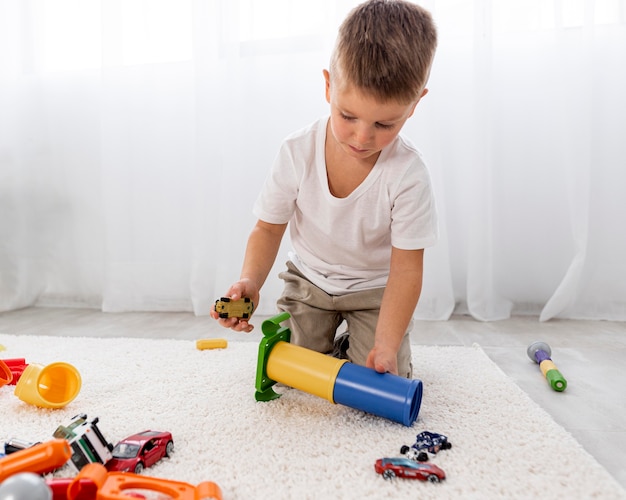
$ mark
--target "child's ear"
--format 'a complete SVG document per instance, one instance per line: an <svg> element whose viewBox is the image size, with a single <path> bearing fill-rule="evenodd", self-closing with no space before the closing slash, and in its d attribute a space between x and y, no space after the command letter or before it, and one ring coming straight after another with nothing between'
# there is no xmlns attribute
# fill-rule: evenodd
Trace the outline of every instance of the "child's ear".
<svg viewBox="0 0 626 500"><path fill-rule="evenodd" d="M410 113L409 116L410 117L412 116L414 112L416 107L422 98L428 93L428 89L426 88L424 88L420 96L416 102L414 103Z"/></svg>
<svg viewBox="0 0 626 500"><path fill-rule="evenodd" d="M325 94L327 102L330 103L330 75L328 70L324 69L323 72L324 77L325 81Z"/></svg>

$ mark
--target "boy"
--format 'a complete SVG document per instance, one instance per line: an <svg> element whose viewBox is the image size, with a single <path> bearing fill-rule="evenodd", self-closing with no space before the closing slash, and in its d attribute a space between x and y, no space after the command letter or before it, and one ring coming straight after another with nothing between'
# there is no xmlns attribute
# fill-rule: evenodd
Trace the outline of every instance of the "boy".
<svg viewBox="0 0 626 500"><path fill-rule="evenodd" d="M258 220L250 235L239 280L225 294L234 300L247 296L258 305L259 292L275 260L285 230L289 224L293 249L286 270L279 275L286 284L277 309L288 312L292 343L329 355L337 344L351 362L410 378L412 374L409 334L414 310L421 292L424 248L435 244L437 237L436 213L428 173L418 151L398 134L424 94L436 46L436 29L429 13L415 4L400 0L370 0L356 7L342 24L328 70L323 71L330 115L286 138L253 210ZM222 325L237 331L250 332L253 327L246 319L218 319ZM345 319L349 335L335 338L337 328Z"/></svg>

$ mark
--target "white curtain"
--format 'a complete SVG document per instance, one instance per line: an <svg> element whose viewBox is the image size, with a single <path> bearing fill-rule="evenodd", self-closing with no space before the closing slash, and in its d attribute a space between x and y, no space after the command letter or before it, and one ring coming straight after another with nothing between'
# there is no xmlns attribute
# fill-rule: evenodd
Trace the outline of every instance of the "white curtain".
<svg viewBox="0 0 626 500"><path fill-rule="evenodd" d="M201 316L239 275L247 235L255 221L250 210L280 143L287 134L327 113L322 77L339 23L357 0L0 0L0 312L32 305L94 307L107 311L154 310L191 310ZM426 251L424 290L415 317L446 320L453 312L468 313L478 320L498 320L513 314L537 314L542 321L557 317L626 320L626 98L626 1L620 0L432 0L420 2L432 12L439 27L440 43L427 94L403 131L424 153L433 178L440 215L441 242ZM283 268L289 243L287 239L263 291L259 312L271 315L282 284L276 274Z"/></svg>

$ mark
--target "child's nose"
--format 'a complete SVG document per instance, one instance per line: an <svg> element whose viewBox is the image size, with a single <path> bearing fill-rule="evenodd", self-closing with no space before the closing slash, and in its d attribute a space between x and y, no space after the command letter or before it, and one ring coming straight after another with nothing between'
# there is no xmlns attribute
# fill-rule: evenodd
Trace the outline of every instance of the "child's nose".
<svg viewBox="0 0 626 500"><path fill-rule="evenodd" d="M371 127L364 125L357 128L355 134L356 141L362 145L368 144L371 140L373 136L373 131Z"/></svg>

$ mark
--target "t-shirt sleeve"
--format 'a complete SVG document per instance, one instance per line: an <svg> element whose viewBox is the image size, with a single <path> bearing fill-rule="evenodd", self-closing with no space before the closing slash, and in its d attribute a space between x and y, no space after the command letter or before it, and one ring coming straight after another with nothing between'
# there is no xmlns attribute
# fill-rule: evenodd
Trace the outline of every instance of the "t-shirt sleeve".
<svg viewBox="0 0 626 500"><path fill-rule="evenodd" d="M438 224L436 206L430 178L427 170L421 161L417 161L407 171L405 177L399 185L392 205L391 236L391 242L394 247L406 250L421 249L435 245L438 239Z"/></svg>
<svg viewBox="0 0 626 500"><path fill-rule="evenodd" d="M294 213L298 191L298 184L294 156L287 143L283 143L268 175L265 180L261 191L253 207L253 214L259 219L272 224L284 224L290 221Z"/></svg>

